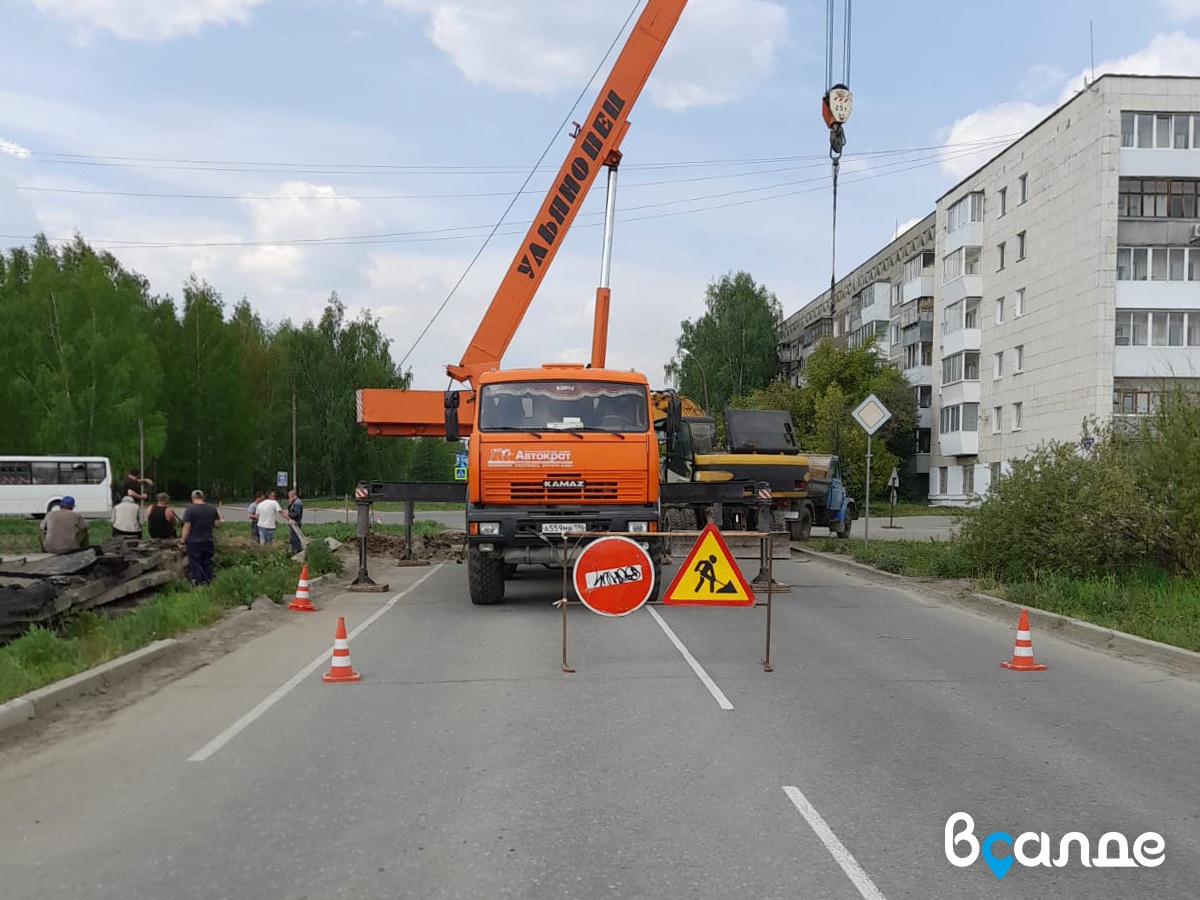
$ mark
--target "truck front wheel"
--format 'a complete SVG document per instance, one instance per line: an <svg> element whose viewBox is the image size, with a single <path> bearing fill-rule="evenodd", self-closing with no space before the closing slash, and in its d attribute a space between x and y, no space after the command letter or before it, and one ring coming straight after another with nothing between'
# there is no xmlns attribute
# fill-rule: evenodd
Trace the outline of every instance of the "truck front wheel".
<svg viewBox="0 0 1200 900"><path fill-rule="evenodd" d="M837 537L840 539L845 539L849 537L851 532L853 518L850 509L847 509L844 515L841 530L837 532Z"/></svg>
<svg viewBox="0 0 1200 900"><path fill-rule="evenodd" d="M469 590L471 602L476 605L492 605L498 603L503 599L505 588L505 573L503 561L483 554L471 546L468 550L468 572Z"/></svg>

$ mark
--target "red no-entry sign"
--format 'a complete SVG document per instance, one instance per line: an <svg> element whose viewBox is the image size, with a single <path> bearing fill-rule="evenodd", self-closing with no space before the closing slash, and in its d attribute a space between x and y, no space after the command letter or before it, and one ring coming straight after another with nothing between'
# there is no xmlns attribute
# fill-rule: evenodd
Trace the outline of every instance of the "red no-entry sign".
<svg viewBox="0 0 1200 900"><path fill-rule="evenodd" d="M652 560L646 550L628 537L611 536L599 539L587 545L577 558L573 570L573 579L576 591L584 604L595 613L608 616L624 616L640 608L650 596L654 586L654 569Z"/></svg>

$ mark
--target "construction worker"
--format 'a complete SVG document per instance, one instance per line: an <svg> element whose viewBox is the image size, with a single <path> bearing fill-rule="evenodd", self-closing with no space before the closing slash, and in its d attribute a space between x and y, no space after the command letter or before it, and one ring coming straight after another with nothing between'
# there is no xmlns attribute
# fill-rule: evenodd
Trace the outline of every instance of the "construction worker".
<svg viewBox="0 0 1200 900"><path fill-rule="evenodd" d="M43 548L47 553L67 553L87 548L89 544L89 529L87 521L75 509L75 499L69 495L61 498L58 506L47 513L40 523L40 530Z"/></svg>
<svg viewBox="0 0 1200 900"><path fill-rule="evenodd" d="M218 508L206 502L204 491L197 489L191 493L191 504L184 513L181 542L187 553L189 579L196 585L205 585L213 580L213 560L215 548L215 540L214 529L219 527L225 521Z"/></svg>

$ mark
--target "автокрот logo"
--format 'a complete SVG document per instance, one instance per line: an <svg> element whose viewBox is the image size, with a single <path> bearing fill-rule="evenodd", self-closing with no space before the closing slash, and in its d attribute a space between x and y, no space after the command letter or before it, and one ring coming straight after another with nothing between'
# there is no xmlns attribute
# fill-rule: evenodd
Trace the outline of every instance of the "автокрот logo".
<svg viewBox="0 0 1200 900"><path fill-rule="evenodd" d="M1047 833L1024 832L1014 840L1008 833L998 831L988 834L981 843L974 835L975 822L966 812L957 812L947 820L945 831L945 855L952 865L965 868L971 865L981 856L998 880L1002 879L1015 861L1026 867L1064 867L1071 863L1072 844L1078 846L1078 863L1085 867L1157 867L1165 861L1165 840L1159 833L1151 832L1143 833L1133 841L1131 859L1129 841L1120 832L1108 832L1100 836L1096 846L1096 855L1090 858L1090 839L1081 832L1073 831L1063 835L1059 842L1057 858L1052 859L1052 841ZM959 855L956 848L960 844L966 844L970 849L966 855ZM997 843L1011 847L1011 853L997 853ZM1031 855L1026 848L1032 844L1037 851Z"/></svg>

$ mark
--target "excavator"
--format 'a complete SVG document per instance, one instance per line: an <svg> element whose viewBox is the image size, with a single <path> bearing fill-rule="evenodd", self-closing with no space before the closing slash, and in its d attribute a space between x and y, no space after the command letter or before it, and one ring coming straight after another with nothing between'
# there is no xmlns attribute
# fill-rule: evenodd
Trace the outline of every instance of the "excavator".
<svg viewBox="0 0 1200 900"><path fill-rule="evenodd" d="M725 411L727 449L718 448L716 421L695 401L672 390L653 391L654 425L660 443L660 480L665 484L686 483L740 485L742 493L740 500L711 505L702 498L664 502L664 515L670 532L700 527L711 517L722 530L734 531L748 528L776 533L787 532L792 540L808 541L813 525L828 527L838 537L848 537L856 510L853 500L846 497L841 481L840 463L836 456L814 456L798 449L790 413L780 410L729 409Z"/></svg>
<svg viewBox="0 0 1200 900"><path fill-rule="evenodd" d="M661 538L659 455L648 382L644 374L605 368L610 297L609 287L617 175L629 114L687 4L687 0L648 0L584 122L576 128L572 145L459 364L446 366L449 377L467 387L446 392L363 388L356 393L357 420L371 436L444 436L452 442L467 438L466 522L468 578L472 603L486 606L503 600L506 584L522 565L568 566L590 537L569 541L563 535L622 532L636 536L655 564L651 600L660 592L660 571L670 552ZM601 168L607 168L607 198L600 286L596 289L591 362L501 369L502 358ZM435 499L428 487L372 485L371 499ZM719 499L740 492L737 485L673 485L671 490L698 488Z"/></svg>

